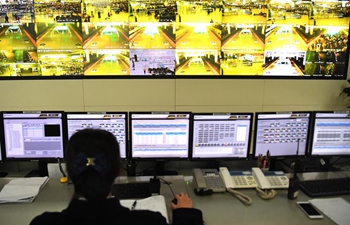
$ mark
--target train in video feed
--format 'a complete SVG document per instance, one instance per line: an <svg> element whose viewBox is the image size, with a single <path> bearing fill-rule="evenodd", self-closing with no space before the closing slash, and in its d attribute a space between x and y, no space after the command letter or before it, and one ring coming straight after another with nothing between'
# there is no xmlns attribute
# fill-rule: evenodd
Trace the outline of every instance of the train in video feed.
<svg viewBox="0 0 350 225"><path fill-rule="evenodd" d="M130 75L129 54L129 49L106 49L104 50L84 50L84 75L91 75L95 76L102 75Z"/></svg>
<svg viewBox="0 0 350 225"><path fill-rule="evenodd" d="M176 32L173 23L129 23L129 45L130 49L175 49L176 45L175 44L175 36Z"/></svg>
<svg viewBox="0 0 350 225"><path fill-rule="evenodd" d="M82 23L83 29L82 27L83 39L83 48L86 49L129 49L129 24L122 22L118 23L116 22L110 23L104 22L102 23Z"/></svg>
<svg viewBox="0 0 350 225"><path fill-rule="evenodd" d="M176 48L179 49L221 49L221 36L222 28L220 23L183 23L177 24L176 33Z"/></svg>
<svg viewBox="0 0 350 225"><path fill-rule="evenodd" d="M175 50L173 49L151 50L147 49L148 50L142 49L130 49L130 64L131 66L130 75L146 75L158 76L171 75L175 75Z"/></svg>
<svg viewBox="0 0 350 225"><path fill-rule="evenodd" d="M175 75L220 75L220 51L215 49L202 50L198 49L199 50L185 49L176 49L176 68Z"/></svg>

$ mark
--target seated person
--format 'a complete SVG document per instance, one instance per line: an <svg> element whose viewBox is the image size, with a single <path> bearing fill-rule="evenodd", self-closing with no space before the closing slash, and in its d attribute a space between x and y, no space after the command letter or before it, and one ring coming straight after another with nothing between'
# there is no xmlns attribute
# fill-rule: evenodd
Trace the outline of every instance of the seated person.
<svg viewBox="0 0 350 225"><path fill-rule="evenodd" d="M86 129L77 132L71 136L66 148L66 162L68 175L74 186L74 194L72 199L67 208L60 212L46 212L36 217L31 221L30 225L59 225L110 225L136 225L140 224L167 225L166 219L160 213L147 210L131 210L122 206L117 196L112 196L112 186L121 169L121 165L119 145L114 135L106 131L97 129ZM192 208L192 200L185 194L176 195L177 204L171 203L173 211L173 225L203 225L202 211Z"/></svg>

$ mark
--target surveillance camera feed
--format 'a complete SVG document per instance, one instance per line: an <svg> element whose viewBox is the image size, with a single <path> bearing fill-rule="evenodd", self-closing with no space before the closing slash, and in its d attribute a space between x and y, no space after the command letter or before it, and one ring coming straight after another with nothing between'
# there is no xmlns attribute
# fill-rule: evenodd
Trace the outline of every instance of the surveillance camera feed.
<svg viewBox="0 0 350 225"><path fill-rule="evenodd" d="M161 76L165 77L174 76L182 77L191 76L251 77L280 78L285 77L343 79L347 77L349 54L348 46L350 15L350 0L176 0L57 0L0 0L0 77L43 76Z"/></svg>

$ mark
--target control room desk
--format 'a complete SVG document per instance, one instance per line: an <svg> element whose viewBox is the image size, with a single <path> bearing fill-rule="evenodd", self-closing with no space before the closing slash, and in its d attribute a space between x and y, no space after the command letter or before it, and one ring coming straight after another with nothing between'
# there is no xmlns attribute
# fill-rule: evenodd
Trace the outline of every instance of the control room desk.
<svg viewBox="0 0 350 225"><path fill-rule="evenodd" d="M277 194L274 199L268 200L262 200L254 189L249 189L241 190L241 192L249 196L253 199L253 204L249 206L245 205L229 193L216 193L210 196L206 196L200 197L195 195L193 189L195 184L191 181L191 177L184 177L190 182L183 182L183 176L166 176L165 179L174 181L172 186L175 193L179 193L180 191L187 192L194 201L194 207L201 209L203 213L205 225L209 225L258 224L281 224L285 225L289 224L293 225L298 224L336 224L326 217L320 220L311 220L306 217L296 204L297 201L306 201L310 198L300 191L298 198L294 200L287 199L287 190L277 190ZM51 178L41 191L33 203L22 203L0 204L0 224L7 225L23 225L28 224L35 216L40 214L45 211L60 211L67 207L73 193L73 185L61 184L58 178ZM298 175L302 179L319 179L345 176L344 173L311 173ZM171 213L170 202L173 198L169 187L162 183L161 193L166 198L169 216L171 221ZM115 182L123 182L127 179L131 181L136 180L146 180L150 177L146 177L130 178L122 177ZM0 178L0 189L12 179L10 178ZM350 195L341 196L350 203Z"/></svg>

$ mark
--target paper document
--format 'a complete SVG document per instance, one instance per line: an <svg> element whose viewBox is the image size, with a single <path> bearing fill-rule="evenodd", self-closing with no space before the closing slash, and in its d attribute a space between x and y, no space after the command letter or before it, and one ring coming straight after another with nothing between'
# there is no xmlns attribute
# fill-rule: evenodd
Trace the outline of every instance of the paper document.
<svg viewBox="0 0 350 225"><path fill-rule="evenodd" d="M346 201L342 198L338 197L338 198L315 199L309 200L312 205L314 206L327 216L337 224L340 225L349 225L350 221L350 213L349 215L350 209L350 203Z"/></svg>
<svg viewBox="0 0 350 225"><path fill-rule="evenodd" d="M166 205L164 196L160 195L156 195L158 196L152 196L144 199L132 200L120 200L121 205L130 209L131 209L135 201L136 201L136 204L134 210L147 210L159 212L166 218L168 224L169 222Z"/></svg>
<svg viewBox="0 0 350 225"><path fill-rule="evenodd" d="M41 188L46 184L49 179L48 177L32 177L30 178L16 178L12 180L7 184L3 187L0 193L0 203L15 202L33 202L33 201L38 194Z"/></svg>

